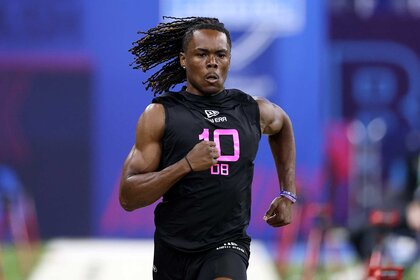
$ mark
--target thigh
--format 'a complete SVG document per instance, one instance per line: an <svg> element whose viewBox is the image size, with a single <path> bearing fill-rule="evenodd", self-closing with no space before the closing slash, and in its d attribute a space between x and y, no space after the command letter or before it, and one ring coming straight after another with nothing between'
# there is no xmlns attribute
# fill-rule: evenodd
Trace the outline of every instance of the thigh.
<svg viewBox="0 0 420 280"><path fill-rule="evenodd" d="M205 260L204 260L199 273L198 280L212 280L218 277L225 277L230 278L236 280L246 280L247 278L246 271L248 266L249 256L249 252L246 248L235 243L228 243L229 245L224 244L224 245L210 251L206 256Z"/></svg>
<svg viewBox="0 0 420 280"><path fill-rule="evenodd" d="M161 242L155 240L154 247L153 273L153 280L184 280L184 270L186 261L186 257L183 252L179 252L162 244Z"/></svg>

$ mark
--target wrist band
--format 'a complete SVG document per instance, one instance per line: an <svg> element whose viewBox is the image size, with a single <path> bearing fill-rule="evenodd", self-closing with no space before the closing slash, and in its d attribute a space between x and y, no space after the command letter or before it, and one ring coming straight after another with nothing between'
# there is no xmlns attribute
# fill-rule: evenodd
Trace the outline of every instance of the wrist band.
<svg viewBox="0 0 420 280"><path fill-rule="evenodd" d="M187 163L189 166L192 172L194 171L186 155L185 157L184 157L187 162Z"/></svg>
<svg viewBox="0 0 420 280"><path fill-rule="evenodd" d="M296 194L291 192L282 190L281 192L280 190L280 196L284 197L288 199L293 203L295 203L297 201L297 197Z"/></svg>

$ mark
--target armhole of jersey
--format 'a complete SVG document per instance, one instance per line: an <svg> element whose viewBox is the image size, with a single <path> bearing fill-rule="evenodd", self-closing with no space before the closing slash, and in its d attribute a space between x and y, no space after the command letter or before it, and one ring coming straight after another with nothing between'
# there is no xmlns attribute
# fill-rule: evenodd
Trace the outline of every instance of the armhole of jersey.
<svg viewBox="0 0 420 280"><path fill-rule="evenodd" d="M257 102L257 101L252 98L254 100L256 108L255 110L256 110L256 123L258 130L259 136L261 139L262 135L260 119L261 118L260 115L260 111L259 106Z"/></svg>

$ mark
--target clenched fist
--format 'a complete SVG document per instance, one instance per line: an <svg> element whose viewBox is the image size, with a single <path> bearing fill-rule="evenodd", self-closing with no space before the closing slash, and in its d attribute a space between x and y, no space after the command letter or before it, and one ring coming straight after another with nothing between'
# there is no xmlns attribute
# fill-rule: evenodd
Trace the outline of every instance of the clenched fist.
<svg viewBox="0 0 420 280"><path fill-rule="evenodd" d="M189 163L191 167L192 171L201 171L205 170L209 168L213 165L217 163L217 160L220 155L216 147L215 142L211 141L201 141L194 146L186 156L186 158Z"/></svg>

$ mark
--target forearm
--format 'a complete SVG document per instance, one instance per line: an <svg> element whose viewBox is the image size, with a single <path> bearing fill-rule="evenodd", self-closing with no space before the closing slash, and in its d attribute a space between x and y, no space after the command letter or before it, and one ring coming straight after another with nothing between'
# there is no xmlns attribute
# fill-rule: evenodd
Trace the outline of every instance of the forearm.
<svg viewBox="0 0 420 280"><path fill-rule="evenodd" d="M276 134L269 136L269 141L275 164L277 172L279 182L281 190L290 191L288 192L296 193L295 180L295 165L296 159L295 144L292 125L291 126L290 120L287 120L280 131Z"/></svg>
<svg viewBox="0 0 420 280"><path fill-rule="evenodd" d="M178 181L191 171L190 167L184 158L179 161L158 172L150 172L142 174L131 174L128 172L122 176L120 186L120 204L125 210L130 211L147 206L155 202L173 186Z"/></svg>

